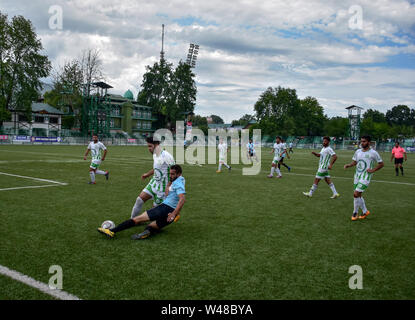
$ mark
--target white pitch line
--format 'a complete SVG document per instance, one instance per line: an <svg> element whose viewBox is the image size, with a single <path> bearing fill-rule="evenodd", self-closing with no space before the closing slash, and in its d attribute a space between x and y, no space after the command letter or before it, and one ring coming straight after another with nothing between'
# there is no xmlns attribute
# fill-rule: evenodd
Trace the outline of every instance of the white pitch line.
<svg viewBox="0 0 415 320"><path fill-rule="evenodd" d="M19 272L10 269L1 265L0 266L0 274L4 275L27 285L49 295L61 300L81 300L81 299L62 290L58 289L52 289L47 285L34 279Z"/></svg>
<svg viewBox="0 0 415 320"><path fill-rule="evenodd" d="M22 178L35 180L44 182L48 182L60 185L67 185L67 183L64 183L51 180L44 179L38 178L33 177L23 176L12 174L1 172L0 173L0 174L8 176L17 177Z"/></svg>
<svg viewBox="0 0 415 320"><path fill-rule="evenodd" d="M60 185L54 184L53 185L49 185L33 186L18 187L6 188L0 189L0 191L16 190L21 189L27 189L36 188L53 187L57 187Z"/></svg>

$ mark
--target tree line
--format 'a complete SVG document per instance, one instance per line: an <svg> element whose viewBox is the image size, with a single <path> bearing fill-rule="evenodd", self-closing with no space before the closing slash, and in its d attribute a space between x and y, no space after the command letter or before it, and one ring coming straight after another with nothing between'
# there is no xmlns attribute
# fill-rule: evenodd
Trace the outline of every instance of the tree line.
<svg viewBox="0 0 415 320"><path fill-rule="evenodd" d="M262 135L303 136L319 136L328 135L332 137L347 137L348 133L349 122L348 117L335 116L330 118L324 114L324 109L320 104L316 98L310 96L303 99L299 99L295 89L279 87L274 88L270 87L261 94L254 106L254 115L246 114L239 119L232 122L233 125L247 125L252 119L258 122L251 127L253 129L261 129ZM393 107L385 113L373 109L369 109L364 112L361 119L361 135L366 134L370 135L377 140L383 140L389 138L402 138L415 136L415 110L405 105L398 105Z"/></svg>

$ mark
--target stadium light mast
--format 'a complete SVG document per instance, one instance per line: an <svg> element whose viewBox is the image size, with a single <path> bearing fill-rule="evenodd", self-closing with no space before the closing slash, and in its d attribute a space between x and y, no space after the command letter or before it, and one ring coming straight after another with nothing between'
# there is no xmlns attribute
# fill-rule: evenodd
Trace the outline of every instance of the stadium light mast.
<svg viewBox="0 0 415 320"><path fill-rule="evenodd" d="M162 46L160 54L160 60L164 60L164 24L162 24Z"/></svg>
<svg viewBox="0 0 415 320"><path fill-rule="evenodd" d="M348 111L349 124L349 128L348 132L349 136L352 140L358 140L360 136L361 116L361 112L364 108L357 106L353 105L346 108Z"/></svg>
<svg viewBox="0 0 415 320"><path fill-rule="evenodd" d="M188 51L186 62L191 68L195 68L198 54L199 50L199 45L191 43Z"/></svg>

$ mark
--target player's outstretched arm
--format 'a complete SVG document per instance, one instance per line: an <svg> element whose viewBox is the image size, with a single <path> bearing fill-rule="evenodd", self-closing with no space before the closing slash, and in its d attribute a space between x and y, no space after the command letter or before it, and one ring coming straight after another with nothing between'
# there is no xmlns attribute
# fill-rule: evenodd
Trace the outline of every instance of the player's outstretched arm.
<svg viewBox="0 0 415 320"><path fill-rule="evenodd" d="M185 196L185 194L179 194L179 201L175 210L168 215L167 220L169 222L173 221L176 217L177 216L179 215L181 210L183 206L186 201Z"/></svg>
<svg viewBox="0 0 415 320"><path fill-rule="evenodd" d="M320 157L320 154L313 151L312 154L317 157Z"/></svg>
<svg viewBox="0 0 415 320"><path fill-rule="evenodd" d="M391 153L391 157L390 161L392 162L394 158L394 153Z"/></svg>
<svg viewBox="0 0 415 320"><path fill-rule="evenodd" d="M351 167L356 166L357 162L353 160L351 163L344 165L344 169L350 168Z"/></svg>
<svg viewBox="0 0 415 320"><path fill-rule="evenodd" d="M104 153L102 157L101 161L104 161L106 157L107 152L107 148L106 150L105 148Z"/></svg>

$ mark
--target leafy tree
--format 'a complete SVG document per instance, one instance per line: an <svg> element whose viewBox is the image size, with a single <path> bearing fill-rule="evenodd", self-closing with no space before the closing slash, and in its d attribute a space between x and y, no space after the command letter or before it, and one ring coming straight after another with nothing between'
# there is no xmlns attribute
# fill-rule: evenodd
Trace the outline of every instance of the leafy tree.
<svg viewBox="0 0 415 320"><path fill-rule="evenodd" d="M38 98L38 92L41 88L41 84L40 79L48 76L51 69L51 65L48 57L40 54L43 49L41 42L38 38L31 21L21 16L15 16L9 22L7 15L0 12L0 124L10 116L9 110L13 109L26 111L26 115L30 120L31 116L31 103Z"/></svg>
<svg viewBox="0 0 415 320"><path fill-rule="evenodd" d="M233 120L231 124L233 126L244 126L248 125L250 121L255 120L255 118L254 116L249 114L245 114L238 120Z"/></svg>
<svg viewBox="0 0 415 320"><path fill-rule="evenodd" d="M138 103L152 107L152 111L158 120L157 119L156 126L159 127L164 127L166 123L167 105L171 96L171 90L170 83L172 76L172 64L167 62L162 58L159 63L157 62L152 66L146 66L146 72L143 77L143 80L141 85L142 89L139 93L138 99Z"/></svg>
<svg viewBox="0 0 415 320"><path fill-rule="evenodd" d="M298 129L296 126L296 118L300 113L301 106L295 90L296 89L284 88L280 87L275 88L269 87L266 91L262 93L259 99L254 105L254 109L256 113L256 117L259 121L259 126L265 135L273 135L278 134L283 135L293 135Z"/></svg>
<svg viewBox="0 0 415 320"><path fill-rule="evenodd" d="M224 120L219 116L217 115L213 115L213 114L209 117L212 118L212 123L215 124L224 124Z"/></svg>
<svg viewBox="0 0 415 320"><path fill-rule="evenodd" d="M327 118L324 114L324 109L319 103L317 99L309 96L304 99L300 100L300 111L296 118L295 116L296 123L296 127L298 130L295 135L302 135L313 136L324 135L324 126Z"/></svg>
<svg viewBox="0 0 415 320"><path fill-rule="evenodd" d="M346 118L340 117L333 117L327 121L324 130L327 135L333 137L342 137L346 136L348 128L349 122L350 121Z"/></svg>
<svg viewBox="0 0 415 320"><path fill-rule="evenodd" d="M386 122L386 119L385 114L377 110L372 109L368 109L363 115L363 120L370 119L374 122L381 123Z"/></svg>
<svg viewBox="0 0 415 320"><path fill-rule="evenodd" d="M206 117L205 117L198 115L194 115L192 121L192 125L195 127L197 127L204 132L205 135L209 134L208 133L208 125Z"/></svg>
<svg viewBox="0 0 415 320"><path fill-rule="evenodd" d="M397 105L392 108L392 109L387 111L386 115L386 119L389 125L414 125L414 121L413 116L414 113L408 106L404 105Z"/></svg>

